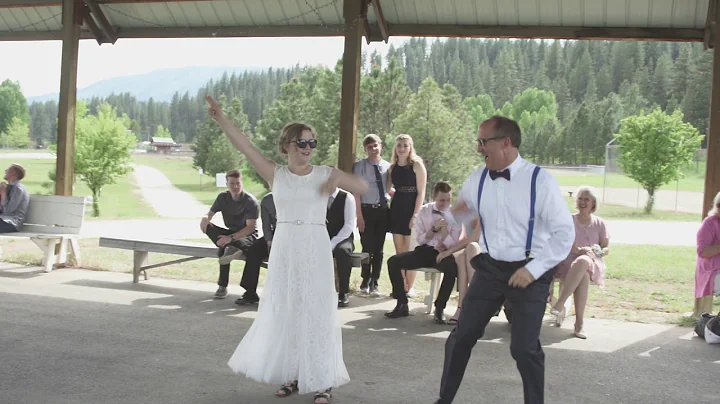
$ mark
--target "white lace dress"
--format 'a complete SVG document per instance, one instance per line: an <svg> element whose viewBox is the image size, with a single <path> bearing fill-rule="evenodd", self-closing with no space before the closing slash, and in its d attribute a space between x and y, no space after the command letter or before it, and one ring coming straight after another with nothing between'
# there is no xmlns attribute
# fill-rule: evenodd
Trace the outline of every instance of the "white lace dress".
<svg viewBox="0 0 720 404"><path fill-rule="evenodd" d="M269 258L266 280L255 320L227 363L234 372L260 382L280 385L297 379L299 391L303 394L338 386L350 381L343 359L341 329L337 310L337 295L335 289L333 261L330 240L325 224L328 196L321 194L321 188L328 178L332 168L325 166L314 166L310 174L303 176L294 175L285 166L277 165L272 190L277 212L277 225Z"/></svg>

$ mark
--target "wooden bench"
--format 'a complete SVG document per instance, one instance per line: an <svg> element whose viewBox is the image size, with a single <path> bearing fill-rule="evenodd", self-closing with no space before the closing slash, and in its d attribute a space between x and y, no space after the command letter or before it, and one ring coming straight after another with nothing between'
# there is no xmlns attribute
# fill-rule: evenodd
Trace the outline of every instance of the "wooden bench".
<svg viewBox="0 0 720 404"><path fill-rule="evenodd" d="M66 264L68 252L72 254L77 264L80 265L80 253L78 239L81 228L84 221L85 207L85 198L79 197L31 194L26 219L21 231L12 233L0 233L0 237L11 238L28 238L36 244L44 253L42 264L46 272L52 271L54 264Z"/></svg>
<svg viewBox="0 0 720 404"><path fill-rule="evenodd" d="M103 247L131 250L134 252L133 264L133 283L138 283L141 271L144 275L146 281L148 279L147 270L159 267L205 258L212 258L217 259L218 247L209 243L204 243L173 240L154 240L101 237L98 244ZM143 265L148 261L148 257L150 252L185 256L187 257L150 265ZM353 267L359 267L364 263L369 263L369 254L365 253L352 253L352 263ZM267 262L264 262L261 266L267 268ZM244 260L244 256L239 259Z"/></svg>

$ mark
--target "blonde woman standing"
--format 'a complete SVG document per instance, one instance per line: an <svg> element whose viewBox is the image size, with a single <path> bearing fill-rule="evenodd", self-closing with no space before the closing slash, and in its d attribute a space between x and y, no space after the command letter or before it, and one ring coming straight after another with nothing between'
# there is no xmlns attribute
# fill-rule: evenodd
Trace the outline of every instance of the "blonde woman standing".
<svg viewBox="0 0 720 404"><path fill-rule="evenodd" d="M402 134L396 137L389 174L388 190L394 188L389 212L388 225L388 230L392 235L397 254L409 251L411 240L411 231L418 213L423 204L427 178L427 172L422 160L415 152L411 135ZM416 271L402 271L405 282L405 290L411 298L414 294L413 285L416 275Z"/></svg>

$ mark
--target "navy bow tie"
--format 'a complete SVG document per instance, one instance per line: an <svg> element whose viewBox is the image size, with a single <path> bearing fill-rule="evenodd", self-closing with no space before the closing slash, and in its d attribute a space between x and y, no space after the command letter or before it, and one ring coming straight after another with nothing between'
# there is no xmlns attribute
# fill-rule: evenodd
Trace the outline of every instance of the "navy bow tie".
<svg viewBox="0 0 720 404"><path fill-rule="evenodd" d="M508 169L504 169L506 170L499 171L493 170L489 170L489 173L492 180L494 180L498 178L498 177L502 177L506 179L508 181L510 181L510 173Z"/></svg>

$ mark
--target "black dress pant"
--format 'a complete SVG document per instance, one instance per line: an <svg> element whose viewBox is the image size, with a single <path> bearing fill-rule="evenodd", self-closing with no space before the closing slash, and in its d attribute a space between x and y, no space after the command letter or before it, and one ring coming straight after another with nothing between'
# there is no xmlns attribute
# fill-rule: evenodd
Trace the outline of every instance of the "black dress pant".
<svg viewBox="0 0 720 404"><path fill-rule="evenodd" d="M463 301L458 324L452 331L445 344L445 357L440 392L440 403L451 403L457 393L473 348L478 340L483 336L486 326L506 299L512 304L513 315L510 350L523 380L524 404L542 404L544 400L544 389L545 357L539 339L543 317L549 292L549 285L552 279L552 269L525 288L513 288L508 285L509 279L516 270L526 265L527 261L507 262L494 260L487 254L480 254L472 259L471 263L476 271Z"/></svg>
<svg viewBox="0 0 720 404"><path fill-rule="evenodd" d="M257 295L257 288L259 280L259 274L262 263L268 259L269 255L269 250L265 238L261 237L253 242L250 248L245 251L246 258L245 261L245 265L240 283L240 286L244 288L247 295Z"/></svg>
<svg viewBox="0 0 720 404"><path fill-rule="evenodd" d="M218 256L221 257L224 253L226 248L231 245L245 252L251 247L256 240L256 235L250 235L245 237L235 240L223 247L219 247ZM210 223L206 229L206 234L211 241L216 245L219 238L224 235L229 235L235 232L228 229L222 228ZM229 276L230 264L226 264L224 265L220 265L219 274L218 285L222 287L227 287L229 282Z"/></svg>
<svg viewBox="0 0 720 404"><path fill-rule="evenodd" d="M347 294L349 291L349 286L352 267L352 259L351 255L354 250L354 245L353 238L351 237L337 244L333 251L338 278L338 294Z"/></svg>
<svg viewBox="0 0 720 404"><path fill-rule="evenodd" d="M383 255L384 245L386 238L388 223L388 207L371 207L368 205L362 205L361 209L365 223L365 228L363 232L360 232L362 251L370 255L370 264L363 264L361 273L363 285L367 285L371 287L377 287L383 263Z"/></svg>
<svg viewBox="0 0 720 404"><path fill-rule="evenodd" d="M399 304L408 302L404 286L404 282L401 271L405 269L410 270L426 267L431 267L437 269L444 274L435 304L436 308L441 310L445 308L453 289L457 275L458 267L453 255L448 256L438 263L436 261L439 251L428 245L419 245L414 250L394 255L388 259L388 270L393 289L393 296L397 299Z"/></svg>

